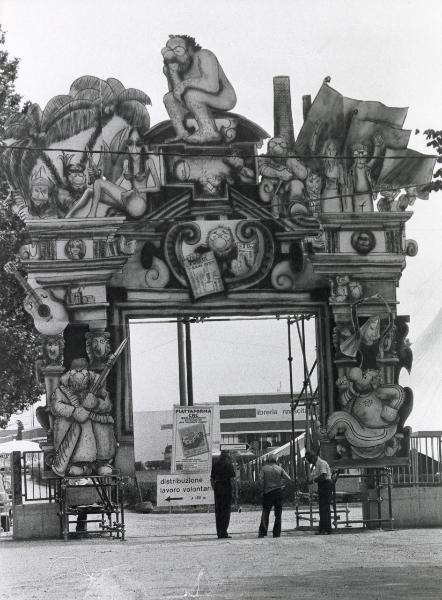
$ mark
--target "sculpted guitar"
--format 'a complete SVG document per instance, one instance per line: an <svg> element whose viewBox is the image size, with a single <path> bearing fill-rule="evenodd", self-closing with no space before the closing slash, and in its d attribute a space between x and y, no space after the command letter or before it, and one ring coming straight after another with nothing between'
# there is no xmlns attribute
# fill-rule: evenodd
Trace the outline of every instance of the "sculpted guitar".
<svg viewBox="0 0 442 600"><path fill-rule="evenodd" d="M24 289L28 293L23 304L26 311L31 315L34 320L34 325L39 332L45 335L55 335L63 332L69 322L67 311L61 301L55 299L50 291L40 288L33 289L26 280L20 273L16 264L12 262L9 262L4 265L4 270L8 273L14 275Z"/></svg>

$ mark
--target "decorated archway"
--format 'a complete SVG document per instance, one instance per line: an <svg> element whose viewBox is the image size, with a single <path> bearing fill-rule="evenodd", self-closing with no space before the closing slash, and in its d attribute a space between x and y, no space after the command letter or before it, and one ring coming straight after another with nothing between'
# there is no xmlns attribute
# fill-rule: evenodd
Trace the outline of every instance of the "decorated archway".
<svg viewBox="0 0 442 600"><path fill-rule="evenodd" d="M116 467L129 474L134 466L130 370L127 350L110 367L109 358L127 337L129 318L240 315L315 314L318 323L320 419L315 430L316 441L329 461L345 465L382 465L400 463L407 454L407 418L412 406L412 391L399 385L399 372L409 361L407 317L396 315L396 291L407 256L416 255L417 243L406 239L405 228L414 199L426 196L425 185L431 178L435 160L407 148L410 131L402 129L407 110L343 97L325 81L313 102L304 96L304 124L295 140L288 77L274 78L275 129L266 153L258 153L269 134L243 116L233 113L236 96L216 57L186 36L169 39L162 53L169 90L164 99L170 119L151 128L147 107L150 101L143 91L125 88L119 80L85 76L75 80L68 93L51 99L43 110L36 104L7 121L8 149L2 154L15 211L25 220L30 241L20 249L19 262L7 266L27 290L25 305L41 335L48 408L39 415L49 431L46 451L56 474L107 473ZM98 375L110 369L105 385Z"/></svg>

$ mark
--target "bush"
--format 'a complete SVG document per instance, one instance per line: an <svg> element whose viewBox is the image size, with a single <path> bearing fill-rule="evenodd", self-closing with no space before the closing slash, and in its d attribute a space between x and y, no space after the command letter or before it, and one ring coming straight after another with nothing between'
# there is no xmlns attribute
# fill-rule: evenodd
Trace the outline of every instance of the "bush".
<svg viewBox="0 0 442 600"><path fill-rule="evenodd" d="M149 501L156 505L156 496L157 486L155 481L151 482L147 481L138 482L138 487L135 478L128 478L128 480L123 483L123 497L124 503L127 507L132 508L141 501L142 502Z"/></svg>

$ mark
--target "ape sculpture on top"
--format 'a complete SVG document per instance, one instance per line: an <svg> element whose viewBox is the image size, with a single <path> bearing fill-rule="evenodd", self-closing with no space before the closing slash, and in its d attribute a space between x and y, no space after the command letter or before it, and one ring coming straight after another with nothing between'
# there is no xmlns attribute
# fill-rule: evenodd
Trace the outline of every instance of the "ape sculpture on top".
<svg viewBox="0 0 442 600"><path fill-rule="evenodd" d="M217 130L211 109L226 111L231 110L236 105L236 95L217 58L210 50L204 49L191 37L184 35L171 35L162 51L164 62L163 71L168 81L169 91L164 97L164 103L175 130L176 136L173 141L184 141L195 144L222 141L222 134ZM186 129L185 120L188 114L196 120L197 130L192 134Z"/></svg>

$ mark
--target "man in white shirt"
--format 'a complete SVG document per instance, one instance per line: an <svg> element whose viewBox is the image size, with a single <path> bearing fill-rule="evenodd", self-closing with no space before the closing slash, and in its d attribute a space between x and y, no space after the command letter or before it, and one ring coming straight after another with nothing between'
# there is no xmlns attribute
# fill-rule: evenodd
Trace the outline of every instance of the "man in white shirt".
<svg viewBox="0 0 442 600"><path fill-rule="evenodd" d="M313 451L306 451L305 458L307 462L314 466L312 477L307 483L311 484L316 481L318 485L319 517L319 530L315 534L322 535L328 535L332 533L330 504L332 500L333 485L330 467L327 462L319 457Z"/></svg>
<svg viewBox="0 0 442 600"><path fill-rule="evenodd" d="M274 507L275 520L273 530L273 537L280 537L281 531L282 501L282 497L283 479L293 481L283 468L276 464L276 456L271 456L267 459L267 463L262 468L259 475L259 479L262 489L262 503L263 507L258 537L264 537L267 535L270 511Z"/></svg>

